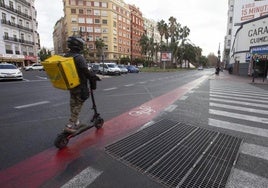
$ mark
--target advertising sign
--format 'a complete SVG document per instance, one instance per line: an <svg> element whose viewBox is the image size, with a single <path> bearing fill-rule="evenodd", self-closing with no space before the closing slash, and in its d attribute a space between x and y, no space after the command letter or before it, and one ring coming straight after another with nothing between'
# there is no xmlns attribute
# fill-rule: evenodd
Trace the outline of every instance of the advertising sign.
<svg viewBox="0 0 268 188"><path fill-rule="evenodd" d="M162 52L161 56L161 60L164 61L171 61L171 56L172 56L170 52Z"/></svg>

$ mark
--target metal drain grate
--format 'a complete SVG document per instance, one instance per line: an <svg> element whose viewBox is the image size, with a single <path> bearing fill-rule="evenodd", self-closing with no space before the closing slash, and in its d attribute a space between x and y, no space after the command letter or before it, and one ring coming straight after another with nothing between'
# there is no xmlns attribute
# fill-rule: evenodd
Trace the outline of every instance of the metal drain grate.
<svg viewBox="0 0 268 188"><path fill-rule="evenodd" d="M197 127L164 119L115 143L110 145L105 148L108 153L115 158L149 176L168 187L224 187L233 164L237 157L238 150L242 140L234 137L211 131Z"/></svg>

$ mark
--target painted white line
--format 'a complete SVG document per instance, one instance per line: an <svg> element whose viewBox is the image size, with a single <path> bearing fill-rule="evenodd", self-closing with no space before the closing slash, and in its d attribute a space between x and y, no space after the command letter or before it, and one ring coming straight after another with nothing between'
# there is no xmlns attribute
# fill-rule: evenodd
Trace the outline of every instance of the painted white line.
<svg viewBox="0 0 268 188"><path fill-rule="evenodd" d="M252 127L240 124L228 122L227 121L223 121L209 118L209 125L212 126L221 128L226 129L232 130L249 134L251 134L259 136L266 137L268 138L268 129L264 129L260 128Z"/></svg>
<svg viewBox="0 0 268 188"><path fill-rule="evenodd" d="M183 96L178 100L186 100L188 97L189 96Z"/></svg>
<svg viewBox="0 0 268 188"><path fill-rule="evenodd" d="M244 143L243 143L241 147L241 153L255 157L263 159L268 161L268 148L266 147L261 146L252 144Z"/></svg>
<svg viewBox="0 0 268 188"><path fill-rule="evenodd" d="M164 109L164 111L169 112L170 112L174 111L177 107L177 105L169 105L168 107Z"/></svg>
<svg viewBox="0 0 268 188"><path fill-rule="evenodd" d="M148 82L143 81L145 82L139 82L139 84L146 84Z"/></svg>
<svg viewBox="0 0 268 188"><path fill-rule="evenodd" d="M255 122L268 124L268 118L263 118L256 116L245 115L236 113L229 112L225 111L209 109L209 113L215 115L223 116L228 117L239 119Z"/></svg>
<svg viewBox="0 0 268 188"><path fill-rule="evenodd" d="M257 113L261 114L268 115L268 110L262 110L251 108L246 107L242 107L230 105L223 104L210 102L209 105L209 106L214 107L218 107L228 109L237 110L247 112Z"/></svg>
<svg viewBox="0 0 268 188"><path fill-rule="evenodd" d="M48 101L40 101L42 102L38 102L25 105L17 106L13 108L19 109L26 108L34 106L36 106L46 104L51 102Z"/></svg>
<svg viewBox="0 0 268 188"><path fill-rule="evenodd" d="M38 78L45 80L47 80L47 77L35 76Z"/></svg>
<svg viewBox="0 0 268 188"><path fill-rule="evenodd" d="M252 102L267 103L267 107L268 105L268 101L264 100L260 100L249 98L236 97L230 96L218 95L214 94L210 94L210 97L217 97L227 99L238 100L242 100L246 101L244 100L251 102Z"/></svg>
<svg viewBox="0 0 268 188"><path fill-rule="evenodd" d="M226 185L226 188L267 188L268 183L268 179L264 178L248 172L234 168L231 173L229 179L229 180Z"/></svg>
<svg viewBox="0 0 268 188"><path fill-rule="evenodd" d="M95 181L96 178L102 174L102 171L99 171L91 167L88 167L76 176L73 178L71 180L61 187L62 188L84 188L88 187L91 183Z"/></svg>
<svg viewBox="0 0 268 188"><path fill-rule="evenodd" d="M132 84L123 85L126 87L130 87L135 85L133 84Z"/></svg>
<svg viewBox="0 0 268 188"><path fill-rule="evenodd" d="M227 103L236 104L249 106L254 107L252 106L256 107L267 108L268 110L268 105L266 104L261 104L246 102L232 100L228 100L216 98L210 98L210 101L214 101Z"/></svg>
<svg viewBox="0 0 268 188"><path fill-rule="evenodd" d="M210 90L210 94L214 94L218 95L220 94L224 96L227 95L232 96L247 97L253 98L264 99L268 99L268 95L259 94L253 93L245 93L231 92L227 92L221 91L223 92L214 91Z"/></svg>
<svg viewBox="0 0 268 188"><path fill-rule="evenodd" d="M114 88L109 88L103 90L105 91L109 91L117 89L117 87L112 87Z"/></svg>

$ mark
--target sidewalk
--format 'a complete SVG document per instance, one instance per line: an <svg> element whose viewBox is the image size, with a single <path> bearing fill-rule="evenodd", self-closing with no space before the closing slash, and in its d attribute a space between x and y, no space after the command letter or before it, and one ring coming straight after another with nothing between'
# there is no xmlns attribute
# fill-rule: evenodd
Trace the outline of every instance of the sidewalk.
<svg viewBox="0 0 268 188"><path fill-rule="evenodd" d="M227 73L229 72L227 71L222 71L224 72L220 72L220 74L218 76L214 74L212 77L212 79L221 80L227 80L236 82L240 82L252 84L262 84L266 85L267 84L268 86L268 79L264 79L264 80L263 82L263 78L257 77L259 78L255 78L254 82L252 82L252 77L248 76L241 76Z"/></svg>

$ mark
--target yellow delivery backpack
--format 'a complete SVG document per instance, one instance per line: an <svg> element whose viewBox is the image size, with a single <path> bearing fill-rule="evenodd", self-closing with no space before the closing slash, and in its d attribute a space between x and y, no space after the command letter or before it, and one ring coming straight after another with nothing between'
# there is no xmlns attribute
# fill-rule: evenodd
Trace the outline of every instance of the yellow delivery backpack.
<svg viewBox="0 0 268 188"><path fill-rule="evenodd" d="M74 61L74 57L65 57L57 55L54 55L42 62L41 63L43 66L51 82L55 88L66 90L71 89L79 85L80 83L79 78Z"/></svg>

